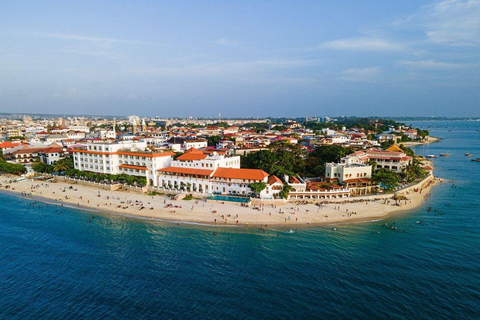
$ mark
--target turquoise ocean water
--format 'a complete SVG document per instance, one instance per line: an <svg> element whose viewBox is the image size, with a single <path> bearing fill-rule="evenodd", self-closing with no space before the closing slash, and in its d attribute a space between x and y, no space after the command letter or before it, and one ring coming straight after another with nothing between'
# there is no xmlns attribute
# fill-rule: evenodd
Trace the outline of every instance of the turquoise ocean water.
<svg viewBox="0 0 480 320"><path fill-rule="evenodd" d="M381 221L337 226L337 232L330 226L295 229L293 234L280 230L261 231L255 228L219 228L135 220L91 213L32 201L0 193L0 319L163 319L178 318L201 319L424 319L480 319L480 164L463 155L468 151L480 158L480 122L419 122L414 125L432 130L431 134L444 139L439 143L417 147L416 151L422 155L450 152L452 157L435 159L436 175L455 180L456 189L447 184L436 187L428 203L408 214L396 215ZM385 223L395 223L401 232L391 231L381 226Z"/></svg>

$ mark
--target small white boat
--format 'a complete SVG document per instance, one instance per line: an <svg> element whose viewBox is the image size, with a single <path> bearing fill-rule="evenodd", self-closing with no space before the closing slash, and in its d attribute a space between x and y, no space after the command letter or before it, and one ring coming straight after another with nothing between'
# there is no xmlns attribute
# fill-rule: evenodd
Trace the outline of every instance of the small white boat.
<svg viewBox="0 0 480 320"><path fill-rule="evenodd" d="M439 158L437 156L433 155L427 155L426 158Z"/></svg>

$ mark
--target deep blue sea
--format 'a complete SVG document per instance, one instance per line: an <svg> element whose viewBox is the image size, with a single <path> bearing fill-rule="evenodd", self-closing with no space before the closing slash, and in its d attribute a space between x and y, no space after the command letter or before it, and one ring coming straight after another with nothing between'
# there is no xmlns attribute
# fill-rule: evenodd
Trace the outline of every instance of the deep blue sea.
<svg viewBox="0 0 480 320"><path fill-rule="evenodd" d="M432 198L422 207L410 213L393 216L381 221L338 226L335 232L331 226L294 229L294 234L282 230L269 230L265 233L255 228L219 228L136 220L92 213L40 203L0 193L0 319L319 319L480 319L480 163L473 162L463 154L470 151L480 158L480 122L416 122L415 126L431 130L431 135L443 138L441 142L416 148L417 152L424 155L448 152L453 156L435 159L436 175L455 180L456 189L450 183L435 187ZM385 223L395 223L401 232L391 231L381 226Z"/></svg>

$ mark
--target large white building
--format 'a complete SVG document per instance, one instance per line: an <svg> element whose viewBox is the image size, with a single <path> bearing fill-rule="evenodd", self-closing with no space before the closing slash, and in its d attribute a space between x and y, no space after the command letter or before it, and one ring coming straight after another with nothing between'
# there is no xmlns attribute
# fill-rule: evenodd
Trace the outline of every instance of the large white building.
<svg viewBox="0 0 480 320"><path fill-rule="evenodd" d="M103 141L99 142L94 141L87 144L86 148L78 149L73 150L74 167L79 170L107 174L125 174L146 177L147 181L150 185L157 186L157 170L169 166L173 159L174 153L170 151L162 152L158 152L146 151L147 143L140 141L123 141L107 142Z"/></svg>
<svg viewBox="0 0 480 320"><path fill-rule="evenodd" d="M191 192L196 192L204 194L215 194L248 196L253 193L249 186L252 183L265 183L266 187L260 194L261 199L274 199L282 189L283 185L278 178L269 178L268 173L257 169L240 169L240 156L229 157L215 152L202 151L192 148L172 162L170 166L159 170L158 179L158 185L167 190L179 190Z"/></svg>
<svg viewBox="0 0 480 320"><path fill-rule="evenodd" d="M327 163L325 167L325 179L332 180L336 179L341 182L344 182L345 180L357 178L371 178L372 174L372 168L371 166L359 163L353 163L349 164L343 163L338 164L336 163Z"/></svg>
<svg viewBox="0 0 480 320"><path fill-rule="evenodd" d="M370 192L374 189L374 184L371 178L372 176L372 166L359 163L353 163L349 164L343 163L327 163L325 169L325 181L332 182L338 181L346 188L350 190L352 194L365 194Z"/></svg>
<svg viewBox="0 0 480 320"><path fill-rule="evenodd" d="M392 147L386 151L376 148L372 148L365 150L361 150L353 153L341 159L341 164L366 164L370 160L377 162L377 168L385 168L397 172L401 172L404 167L412 160L412 157L407 155L399 148L394 149L398 151L388 151L394 147Z"/></svg>

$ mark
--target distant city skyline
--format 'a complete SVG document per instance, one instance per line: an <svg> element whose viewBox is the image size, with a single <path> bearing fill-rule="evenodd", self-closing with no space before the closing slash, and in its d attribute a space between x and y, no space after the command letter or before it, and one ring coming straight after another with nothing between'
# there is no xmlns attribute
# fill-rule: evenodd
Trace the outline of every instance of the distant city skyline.
<svg viewBox="0 0 480 320"><path fill-rule="evenodd" d="M338 1L243 1L239 3L220 1L151 2L153 1L84 1L77 3L56 1L23 3L14 1L4 3L0 12L0 112L126 116L130 115L172 117L218 117L219 112L226 118L242 117L369 116L424 116L473 117L480 116L480 1L403 1L399 2L371 1L358 2Z"/></svg>

